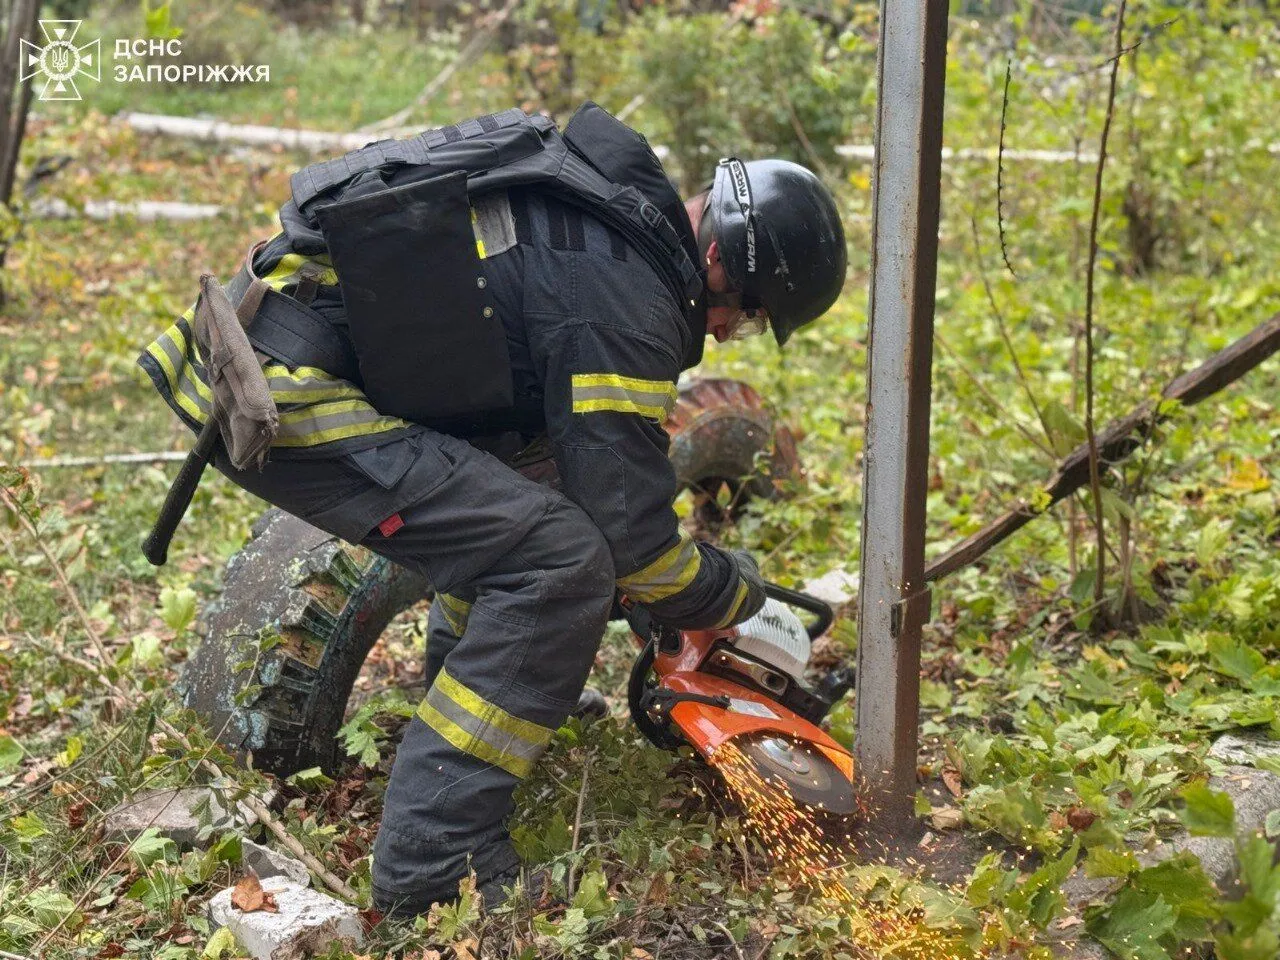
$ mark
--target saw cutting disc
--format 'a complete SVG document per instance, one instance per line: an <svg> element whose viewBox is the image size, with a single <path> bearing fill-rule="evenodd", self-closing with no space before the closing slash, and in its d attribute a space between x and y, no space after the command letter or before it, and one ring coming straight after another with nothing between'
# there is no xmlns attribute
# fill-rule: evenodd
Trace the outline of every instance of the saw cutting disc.
<svg viewBox="0 0 1280 960"><path fill-rule="evenodd" d="M734 743L752 762L760 776L773 787L784 790L798 803L832 814L852 814L854 810L854 795L852 783L829 757L816 746L803 740L768 732L764 732L735 739Z"/></svg>

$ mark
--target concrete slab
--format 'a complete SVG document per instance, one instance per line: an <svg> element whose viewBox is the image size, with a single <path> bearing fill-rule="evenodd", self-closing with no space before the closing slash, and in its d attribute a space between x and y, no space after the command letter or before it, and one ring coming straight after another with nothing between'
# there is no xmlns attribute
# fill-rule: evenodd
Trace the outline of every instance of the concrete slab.
<svg viewBox="0 0 1280 960"><path fill-rule="evenodd" d="M1224 734L1215 741L1210 750L1208 756L1221 762L1238 765L1252 765L1256 758L1280 756L1280 740L1273 740L1265 732L1249 729L1244 729Z"/></svg>
<svg viewBox="0 0 1280 960"><path fill-rule="evenodd" d="M278 875L262 879L263 890L273 895L279 912L256 911L247 914L231 904L233 888L223 889L208 904L208 914L213 926L229 928L245 951L256 960L298 960L323 952L340 940L348 950L363 944L363 928L356 908Z"/></svg>
<svg viewBox="0 0 1280 960"><path fill-rule="evenodd" d="M107 840L131 841L151 826L183 847L193 847L200 843L198 836L201 827L194 811L203 801L208 800L215 829L244 829L256 823L257 818L247 806L239 803L235 812L227 810L217 793L208 787L190 787L179 789L160 789L141 793L115 807L105 816L104 829Z"/></svg>
<svg viewBox="0 0 1280 960"><path fill-rule="evenodd" d="M282 877L303 886L309 886L311 882L310 872L302 862L268 847L247 839L242 839L242 866L253 871L262 880L271 877Z"/></svg>

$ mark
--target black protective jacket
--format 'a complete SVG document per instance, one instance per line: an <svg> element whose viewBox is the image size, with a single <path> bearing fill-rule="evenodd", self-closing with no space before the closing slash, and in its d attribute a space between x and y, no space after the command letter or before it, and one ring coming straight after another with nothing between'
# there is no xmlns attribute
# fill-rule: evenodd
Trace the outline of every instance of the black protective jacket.
<svg viewBox="0 0 1280 960"><path fill-rule="evenodd" d="M583 212L530 188L508 193L515 242L508 250L487 252L484 269L507 334L517 403L549 437L565 493L588 513L610 544L620 589L631 598L646 605L658 620L683 627L725 626L752 614L736 558L711 544L695 542L681 529L673 509L676 480L662 423L675 405L677 380L686 359L701 352L691 340L696 334L666 285L621 236Z"/></svg>

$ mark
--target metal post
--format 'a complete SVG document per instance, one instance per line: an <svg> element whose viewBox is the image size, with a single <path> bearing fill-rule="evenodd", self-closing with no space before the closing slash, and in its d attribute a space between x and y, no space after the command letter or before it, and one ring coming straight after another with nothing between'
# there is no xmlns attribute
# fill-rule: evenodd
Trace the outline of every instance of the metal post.
<svg viewBox="0 0 1280 960"><path fill-rule="evenodd" d="M867 428L865 441L857 687L858 769L876 818L891 831L908 820L916 785L921 628L929 613L929 593L924 577L925 506L927 489L932 346L935 291L948 2L944 0L881 0L869 327Z"/></svg>

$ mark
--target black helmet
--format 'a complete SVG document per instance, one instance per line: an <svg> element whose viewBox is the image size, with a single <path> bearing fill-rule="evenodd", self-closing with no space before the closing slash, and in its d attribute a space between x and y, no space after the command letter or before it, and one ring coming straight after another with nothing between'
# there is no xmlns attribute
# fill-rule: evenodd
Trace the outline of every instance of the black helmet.
<svg viewBox="0 0 1280 960"><path fill-rule="evenodd" d="M744 309L766 308L777 343L782 346L795 330L822 315L834 303L843 286L847 262L844 233L834 199L818 178L805 167L785 160L771 159L743 162L735 157L719 161L702 225L718 243L721 260L732 287L741 292Z"/></svg>

